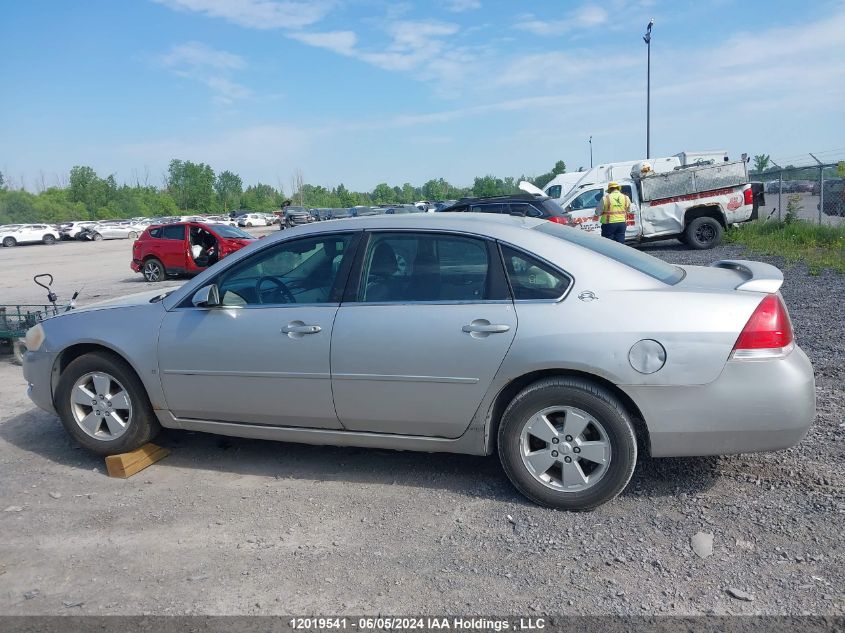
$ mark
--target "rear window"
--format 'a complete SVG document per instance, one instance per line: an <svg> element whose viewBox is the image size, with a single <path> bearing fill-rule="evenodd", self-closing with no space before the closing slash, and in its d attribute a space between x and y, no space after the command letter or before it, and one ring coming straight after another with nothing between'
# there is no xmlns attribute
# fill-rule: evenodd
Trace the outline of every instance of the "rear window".
<svg viewBox="0 0 845 633"><path fill-rule="evenodd" d="M669 285L673 285L679 282L685 275L683 270L645 253L612 240L592 235L583 230L559 225L551 222L545 222L533 228L539 231L578 245L605 256Z"/></svg>

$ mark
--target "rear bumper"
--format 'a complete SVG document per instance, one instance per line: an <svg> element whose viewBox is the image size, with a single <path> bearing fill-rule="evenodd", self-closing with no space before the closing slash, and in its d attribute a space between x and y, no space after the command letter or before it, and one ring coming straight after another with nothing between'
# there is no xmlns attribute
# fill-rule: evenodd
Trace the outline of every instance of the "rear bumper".
<svg viewBox="0 0 845 633"><path fill-rule="evenodd" d="M627 386L621 387L640 408L649 431L652 456L698 456L781 450L795 445L803 439L815 417L815 384L812 366L804 351L797 347L784 359L759 361L729 361L718 379L706 385L685 387Z"/></svg>
<svg viewBox="0 0 845 633"><path fill-rule="evenodd" d="M135 272L141 272L142 264L141 260L137 260L133 259L130 265L130 268Z"/></svg>

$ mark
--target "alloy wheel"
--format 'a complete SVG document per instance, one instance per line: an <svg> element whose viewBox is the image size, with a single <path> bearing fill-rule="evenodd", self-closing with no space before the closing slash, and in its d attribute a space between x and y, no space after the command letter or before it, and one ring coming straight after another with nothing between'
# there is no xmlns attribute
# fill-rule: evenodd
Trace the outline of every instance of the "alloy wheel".
<svg viewBox="0 0 845 633"><path fill-rule="evenodd" d="M695 235L696 239L701 243L708 243L714 240L716 236L716 232L712 225L707 224L703 224L696 228Z"/></svg>
<svg viewBox="0 0 845 633"><path fill-rule="evenodd" d="M91 372L83 375L76 381L70 391L70 408L74 420L81 430L89 436L98 440L109 441L121 437L127 430L132 418L132 405L128 393L120 382L106 372Z"/></svg>
<svg viewBox="0 0 845 633"><path fill-rule="evenodd" d="M143 274L145 279L150 282L156 282L160 280L161 276L161 269L157 262L150 261L144 264Z"/></svg>
<svg viewBox="0 0 845 633"><path fill-rule="evenodd" d="M519 443L523 465L538 482L558 492L579 492L595 486L606 473L612 457L611 444L606 430L596 418L578 408L566 406L544 408L529 418L522 430Z"/></svg>

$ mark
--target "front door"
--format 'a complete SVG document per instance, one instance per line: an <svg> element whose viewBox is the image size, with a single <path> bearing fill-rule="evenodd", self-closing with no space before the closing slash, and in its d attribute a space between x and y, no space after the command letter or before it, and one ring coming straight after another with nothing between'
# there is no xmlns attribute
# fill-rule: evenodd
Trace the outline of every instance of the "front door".
<svg viewBox="0 0 845 633"><path fill-rule="evenodd" d="M465 431L510 347L518 323L495 245L482 239L447 233L386 232L371 234L362 261L361 281L353 301L343 303L337 314L332 341L332 385L337 413L345 428L358 431L455 438Z"/></svg>
<svg viewBox="0 0 845 633"><path fill-rule="evenodd" d="M165 315L159 338L159 366L168 407L176 417L308 428L341 428L332 401L330 374L330 348L332 329L348 267L347 260L354 233L319 235L284 241L256 253L222 272L216 280L223 306L213 308L179 307Z"/></svg>

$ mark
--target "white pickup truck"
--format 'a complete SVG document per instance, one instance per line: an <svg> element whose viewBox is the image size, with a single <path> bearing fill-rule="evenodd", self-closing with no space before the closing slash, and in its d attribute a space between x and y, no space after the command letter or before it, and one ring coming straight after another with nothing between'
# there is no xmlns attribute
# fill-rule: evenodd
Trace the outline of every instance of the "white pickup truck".
<svg viewBox="0 0 845 633"><path fill-rule="evenodd" d="M719 244L724 230L727 226L756 218L755 192L748 180L746 161L734 161L722 163L685 167L666 172L653 172L640 177L636 174L632 177L616 180L621 186L621 190L633 201L627 219L626 242L633 243L659 239L676 238L694 249L709 249ZM589 231L600 231L599 207L608 182L579 183L579 184L559 201L570 224ZM538 190L532 193L545 193Z"/></svg>

